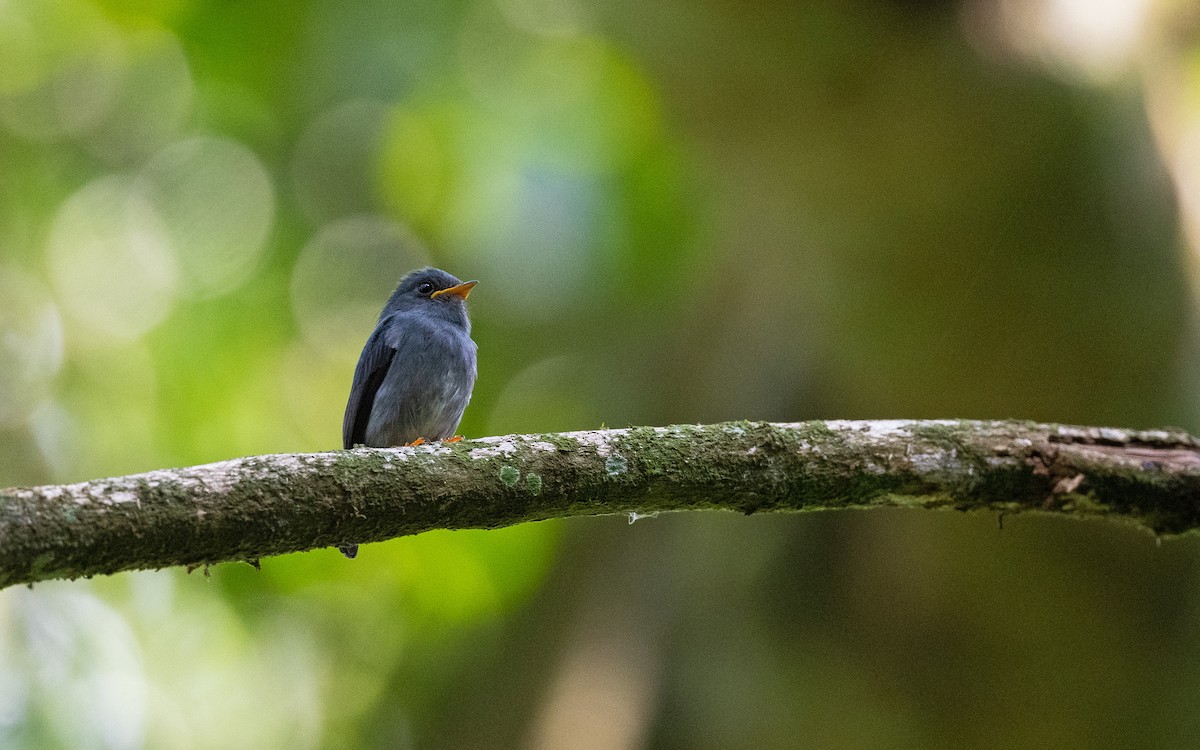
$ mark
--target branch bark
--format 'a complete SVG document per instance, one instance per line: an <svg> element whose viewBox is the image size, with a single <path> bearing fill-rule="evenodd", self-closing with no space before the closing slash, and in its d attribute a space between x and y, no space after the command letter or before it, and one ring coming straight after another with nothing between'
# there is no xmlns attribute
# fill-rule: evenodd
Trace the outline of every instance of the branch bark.
<svg viewBox="0 0 1200 750"><path fill-rule="evenodd" d="M1200 527L1200 439L1174 430L1140 431L1013 422L941 421L827 421L783 424L746 422L509 436L411 447L260 456L68 485L0 490L0 586L131 570L243 560L352 542L372 542L433 529L490 528L556 517L692 509L726 509L744 513L894 506L1012 512L1039 511L1082 517L1103 516L1134 523L1160 535L1180 534Z"/></svg>

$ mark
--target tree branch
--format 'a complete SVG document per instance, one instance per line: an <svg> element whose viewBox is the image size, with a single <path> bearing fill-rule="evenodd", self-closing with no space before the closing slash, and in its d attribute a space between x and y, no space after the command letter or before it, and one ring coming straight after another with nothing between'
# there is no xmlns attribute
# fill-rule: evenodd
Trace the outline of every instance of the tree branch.
<svg viewBox="0 0 1200 750"><path fill-rule="evenodd" d="M933 421L829 421L785 424L747 422L496 437L412 447L261 456L68 485L0 490L0 586L131 570L243 560L352 542L371 542L433 529L490 528L555 517L691 509L727 509L746 513L885 506L1053 512L1075 516L1105 516L1131 522L1159 534L1180 534L1200 526L1200 439L1175 430L1140 431L1013 422Z"/></svg>

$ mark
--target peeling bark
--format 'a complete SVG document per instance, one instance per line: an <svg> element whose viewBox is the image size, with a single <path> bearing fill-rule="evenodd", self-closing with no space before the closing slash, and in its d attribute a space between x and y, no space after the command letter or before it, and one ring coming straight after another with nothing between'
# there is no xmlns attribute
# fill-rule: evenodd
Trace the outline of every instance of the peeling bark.
<svg viewBox="0 0 1200 750"><path fill-rule="evenodd" d="M827 421L784 424L747 422L507 436L412 447L261 456L68 485L0 490L0 586L131 570L243 560L352 542L372 542L434 529L491 528L556 517L692 509L726 509L744 513L894 506L1013 512L1032 511L1120 519L1162 535L1180 534L1200 527L1200 439L1172 430L1138 431L1014 422L938 421Z"/></svg>

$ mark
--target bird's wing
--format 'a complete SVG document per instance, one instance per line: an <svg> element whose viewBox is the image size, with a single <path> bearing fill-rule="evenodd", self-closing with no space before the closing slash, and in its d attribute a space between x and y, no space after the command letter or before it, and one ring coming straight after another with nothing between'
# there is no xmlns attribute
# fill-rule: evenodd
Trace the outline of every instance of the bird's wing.
<svg viewBox="0 0 1200 750"><path fill-rule="evenodd" d="M388 344L384 339L384 333L387 327L387 321L381 321L365 345L357 365L350 394L343 421L343 447L347 449L360 444L365 444L367 428L376 395L396 353L396 349Z"/></svg>

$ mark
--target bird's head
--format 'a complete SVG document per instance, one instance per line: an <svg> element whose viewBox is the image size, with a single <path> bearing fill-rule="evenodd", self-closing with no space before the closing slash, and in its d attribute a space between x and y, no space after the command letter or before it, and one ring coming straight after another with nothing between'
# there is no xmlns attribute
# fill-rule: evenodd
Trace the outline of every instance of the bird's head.
<svg viewBox="0 0 1200 750"><path fill-rule="evenodd" d="M437 268L427 267L409 273L402 278L384 308L381 318L400 312L415 312L441 319L470 328L465 301L478 281L463 282L451 274Z"/></svg>

